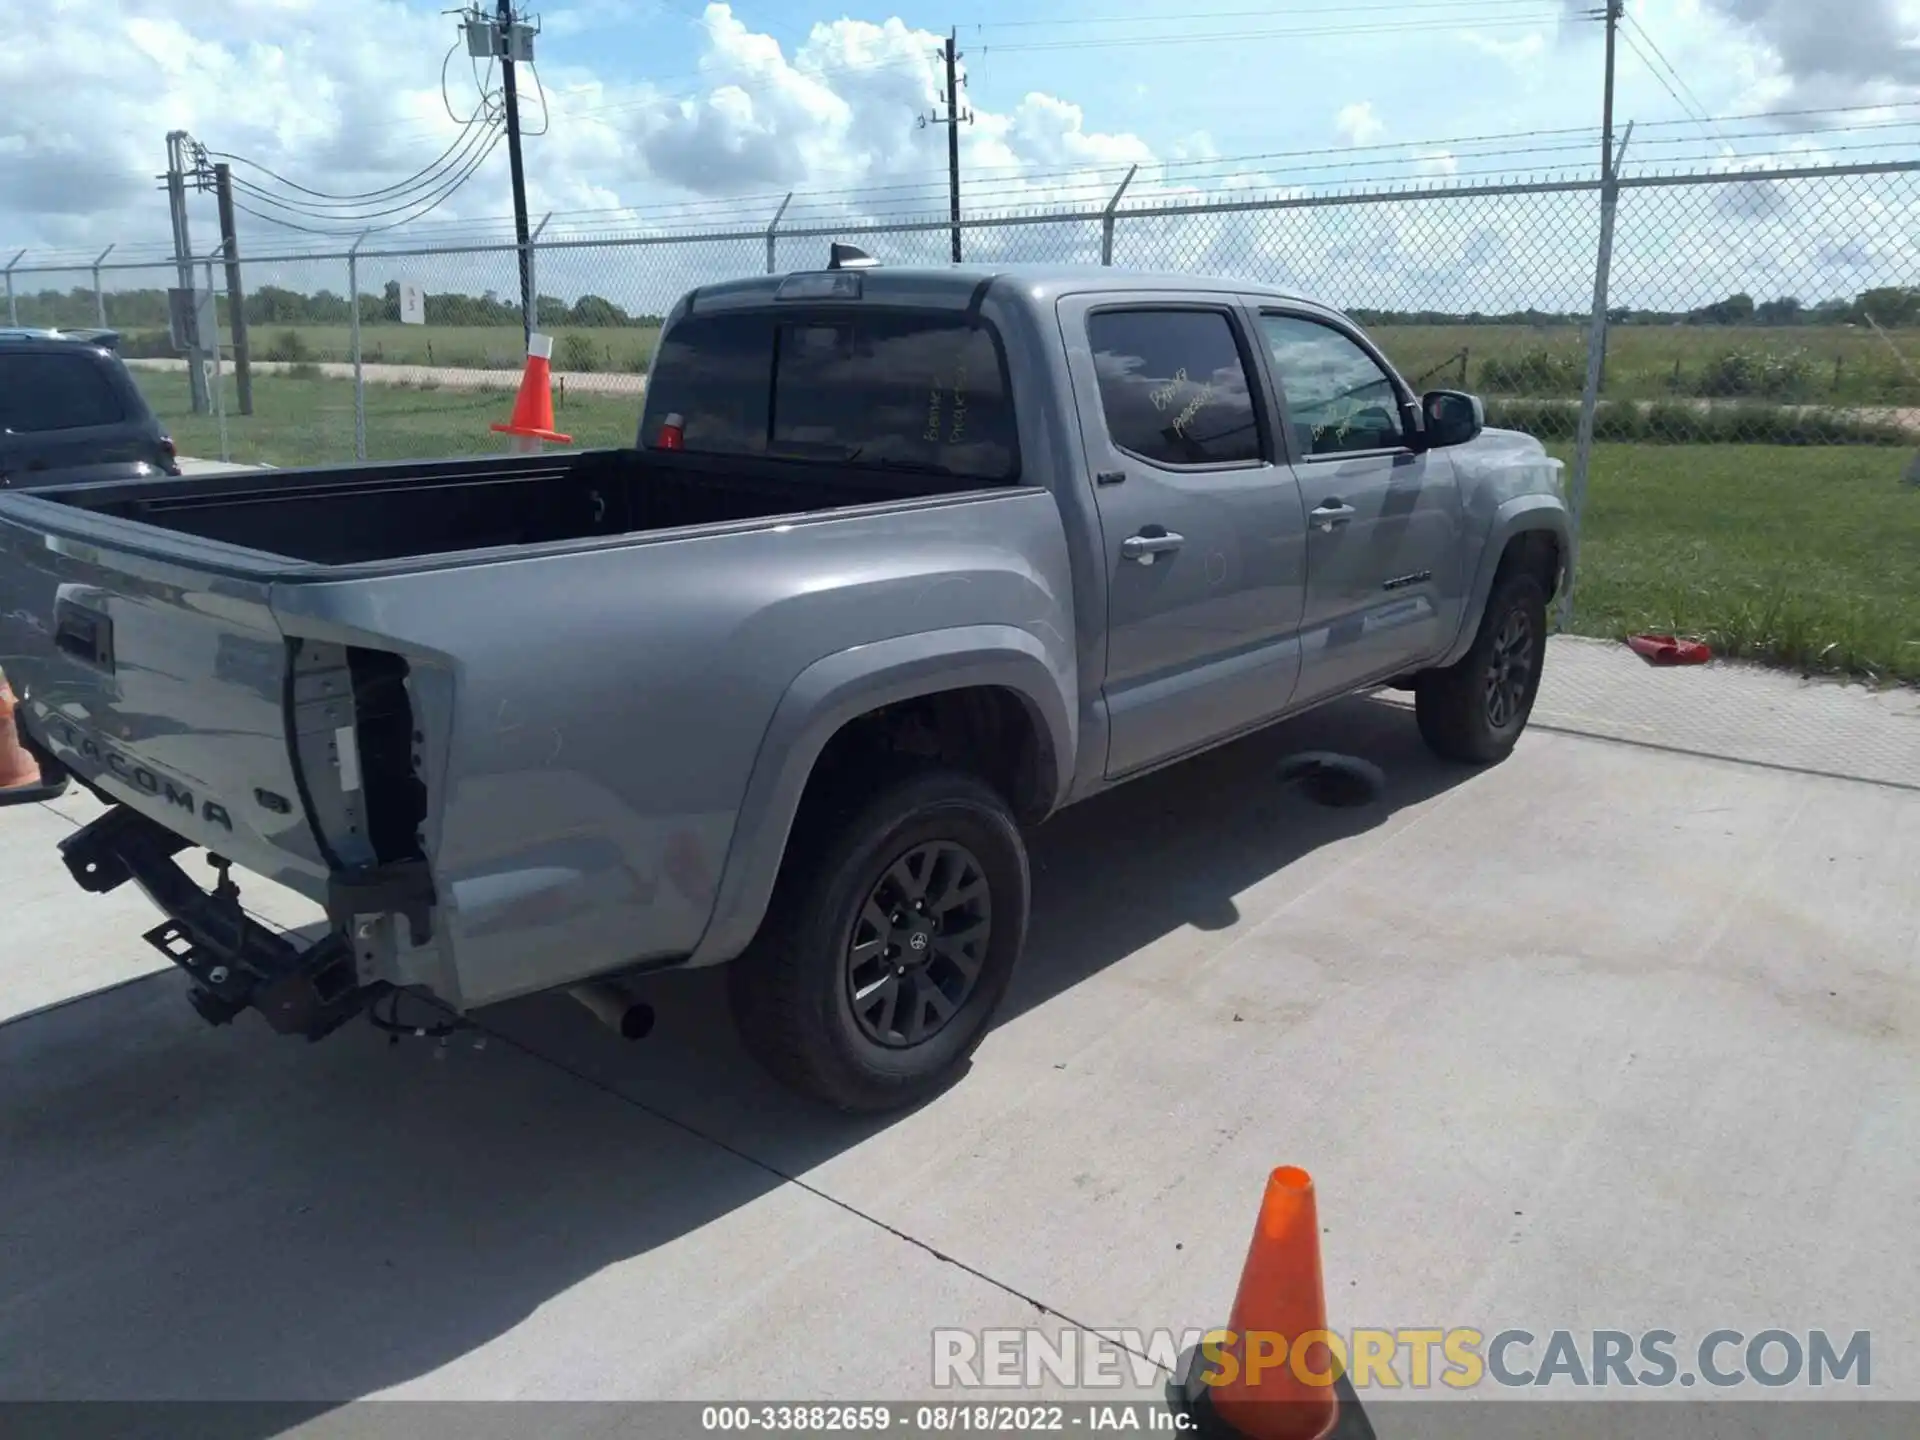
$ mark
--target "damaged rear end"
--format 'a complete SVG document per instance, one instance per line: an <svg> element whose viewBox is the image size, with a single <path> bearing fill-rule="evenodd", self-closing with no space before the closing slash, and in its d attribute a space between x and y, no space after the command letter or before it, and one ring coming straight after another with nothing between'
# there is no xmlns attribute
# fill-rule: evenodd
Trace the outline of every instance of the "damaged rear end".
<svg viewBox="0 0 1920 1440"><path fill-rule="evenodd" d="M194 1008L215 1024L256 1008L276 1031L318 1039L396 983L435 986L441 975L435 935L435 888L423 841L428 801L425 734L415 714L415 663L401 654L286 633L274 611L274 581L210 565L74 542L9 525L0 538L9 613L42 617L25 647L13 633L5 666L19 693L18 730L48 776L70 775L110 808L59 846L76 883L94 894L136 884L166 917L143 937L191 977ZM325 908L326 924L287 934L249 915L230 871L236 866L284 885ZM180 855L194 847L207 850L219 879L209 891L182 869Z"/></svg>

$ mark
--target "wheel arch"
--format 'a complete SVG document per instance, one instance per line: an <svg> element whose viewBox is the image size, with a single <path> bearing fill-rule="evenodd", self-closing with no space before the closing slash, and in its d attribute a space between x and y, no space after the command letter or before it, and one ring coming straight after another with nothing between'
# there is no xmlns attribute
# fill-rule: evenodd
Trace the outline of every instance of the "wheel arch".
<svg viewBox="0 0 1920 1440"><path fill-rule="evenodd" d="M694 967L728 960L747 948L767 910L795 822L818 775L830 773L836 745L850 746L863 721L895 716L932 717L938 757L971 770L1003 792L1022 819L1038 820L1065 800L1078 744L1071 661L1062 670L1035 635L1011 626L976 626L899 637L824 656L796 677L775 709L746 787L708 926L687 964ZM973 757L971 764L953 752L970 740L998 733L1007 741Z"/></svg>
<svg viewBox="0 0 1920 1440"><path fill-rule="evenodd" d="M1458 634L1434 668L1444 668L1458 662L1471 647L1477 635L1492 591L1502 575L1520 564L1538 570L1549 603L1561 587L1571 553L1570 534L1566 511L1556 498L1542 495L1527 495L1508 500L1495 514L1487 544L1483 547Z"/></svg>

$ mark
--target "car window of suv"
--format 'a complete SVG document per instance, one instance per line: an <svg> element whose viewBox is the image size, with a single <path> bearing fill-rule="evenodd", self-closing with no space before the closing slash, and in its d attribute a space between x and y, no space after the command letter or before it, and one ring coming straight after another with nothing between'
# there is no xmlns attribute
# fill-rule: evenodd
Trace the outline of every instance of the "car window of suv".
<svg viewBox="0 0 1920 1440"><path fill-rule="evenodd" d="M991 328L958 315L877 310L865 313L737 313L687 317L673 326L652 367L643 443L655 444L669 417L678 415L684 451L815 459L858 465L899 466L1005 483L1018 477L1018 453L1014 416L999 347Z"/></svg>
<svg viewBox="0 0 1920 1440"><path fill-rule="evenodd" d="M1321 456L1400 447L1406 441L1399 415L1400 397L1390 377L1357 343L1331 326L1294 316L1263 314L1261 326L1288 409L1297 452L1303 456Z"/></svg>
<svg viewBox="0 0 1920 1440"><path fill-rule="evenodd" d="M1129 309L1094 312L1088 319L1088 330L1108 433L1116 447L1149 461L1172 466L1244 464L1262 458L1261 438L1247 372L1232 323L1224 311L1196 309Z"/></svg>
<svg viewBox="0 0 1920 1440"><path fill-rule="evenodd" d="M0 354L0 427L20 434L112 425L127 418L122 398L98 361L85 354L64 354L41 352Z"/></svg>

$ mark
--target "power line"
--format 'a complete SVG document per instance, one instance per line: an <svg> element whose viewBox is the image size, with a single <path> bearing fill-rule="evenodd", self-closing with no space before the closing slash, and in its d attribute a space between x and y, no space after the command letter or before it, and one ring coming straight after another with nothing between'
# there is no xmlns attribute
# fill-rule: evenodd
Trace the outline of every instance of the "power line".
<svg viewBox="0 0 1920 1440"><path fill-rule="evenodd" d="M1230 42L1288 38L1318 38L1389 34L1429 33L1464 29L1531 27L1561 19L1559 12L1545 12L1527 17L1476 17L1416 20L1398 24L1370 23L1298 29L1275 29L1161 34L1076 40L1043 41L981 46L982 55L1062 50L1104 49Z"/></svg>
<svg viewBox="0 0 1920 1440"><path fill-rule="evenodd" d="M434 189L468 162L498 128L497 122L471 129L442 159L447 162L429 176L424 172L410 179L404 191L392 187L359 200L332 199L317 201L282 197L241 177L234 177L235 188L279 209L310 218L343 222L382 218L418 204L422 193ZM295 189L305 189L274 174L274 178ZM381 201L398 201L380 208L365 208ZM264 173L275 174L256 164Z"/></svg>
<svg viewBox="0 0 1920 1440"><path fill-rule="evenodd" d="M447 161L471 142L476 133L485 133L485 126L476 132L470 124L462 127L462 131L444 151L426 166L404 179L370 191L344 195L312 189L291 180L251 157L210 149L205 154L257 171L289 189L314 198L319 204L330 207L357 206L378 201L432 184ZM240 185L249 187L249 182L235 181Z"/></svg>
<svg viewBox="0 0 1920 1440"><path fill-rule="evenodd" d="M345 229L321 229L257 211L235 200L235 208L267 223L285 229L335 238L346 238L351 235L383 232L411 224L436 209L466 184L483 166L504 137L504 132L495 130L488 145L437 193L412 214L385 224L371 226L351 224Z"/></svg>
<svg viewBox="0 0 1920 1440"><path fill-rule="evenodd" d="M1007 29L1055 28L1229 18L1273 18L1276 10L1269 6L1255 9L1152 13L1090 17L974 22L968 27L982 32ZM1322 7L1295 7L1286 13L1291 16L1335 15L1359 12L1393 12L1461 9L1462 0L1396 0L1392 3L1333 4ZM1540 0L1467 0L1475 8L1530 6L1539 8Z"/></svg>
<svg viewBox="0 0 1920 1440"><path fill-rule="evenodd" d="M1718 130L1683 79L1670 63L1653 40L1631 15L1624 16L1630 29L1621 33L1622 37L1678 107L1703 128L1718 134ZM1650 58L1634 38L1636 32L1658 59Z"/></svg>

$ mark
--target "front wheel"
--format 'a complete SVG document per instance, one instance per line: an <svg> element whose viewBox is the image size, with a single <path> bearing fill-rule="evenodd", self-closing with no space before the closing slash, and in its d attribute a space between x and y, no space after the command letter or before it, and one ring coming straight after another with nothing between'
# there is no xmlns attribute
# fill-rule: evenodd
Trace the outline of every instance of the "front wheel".
<svg viewBox="0 0 1920 1440"><path fill-rule="evenodd" d="M737 1024L755 1058L777 1078L802 1093L847 1111L881 1111L916 1103L949 1083L984 1037L1023 947L1029 902L1029 871L1022 836L1002 797L965 773L933 769L884 785L843 821L794 835L769 914L751 948L729 966L729 994Z"/></svg>
<svg viewBox="0 0 1920 1440"><path fill-rule="evenodd" d="M1417 722L1429 749L1444 759L1487 765L1504 759L1512 751L1531 714L1544 666L1547 632L1545 591L1535 575L1515 570L1496 581L1473 645L1456 665L1420 676L1415 686Z"/></svg>

